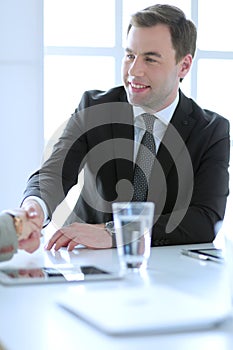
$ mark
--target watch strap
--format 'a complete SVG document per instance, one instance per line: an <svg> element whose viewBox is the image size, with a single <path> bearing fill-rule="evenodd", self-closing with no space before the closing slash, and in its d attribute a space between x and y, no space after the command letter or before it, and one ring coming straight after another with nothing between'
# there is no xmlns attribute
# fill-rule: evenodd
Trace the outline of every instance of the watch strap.
<svg viewBox="0 0 233 350"><path fill-rule="evenodd" d="M112 247L116 248L115 247L117 246L116 241L116 231L114 225L114 221L108 221L110 222L106 222L105 225L105 230L111 235L112 239Z"/></svg>

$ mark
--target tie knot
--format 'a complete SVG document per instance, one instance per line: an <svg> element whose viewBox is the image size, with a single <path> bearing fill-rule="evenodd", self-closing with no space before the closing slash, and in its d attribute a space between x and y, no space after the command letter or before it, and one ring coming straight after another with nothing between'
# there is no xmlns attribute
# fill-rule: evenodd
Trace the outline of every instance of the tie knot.
<svg viewBox="0 0 233 350"><path fill-rule="evenodd" d="M148 132L153 133L153 128L156 117L153 115L148 113L144 113L143 115L142 113L142 117L144 121L146 129Z"/></svg>

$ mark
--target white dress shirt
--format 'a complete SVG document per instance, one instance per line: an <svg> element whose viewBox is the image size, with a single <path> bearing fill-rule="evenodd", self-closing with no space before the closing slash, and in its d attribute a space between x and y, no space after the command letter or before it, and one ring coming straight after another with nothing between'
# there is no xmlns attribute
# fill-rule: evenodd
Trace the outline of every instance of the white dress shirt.
<svg viewBox="0 0 233 350"><path fill-rule="evenodd" d="M145 125L143 119L141 115L144 113L147 113L154 114L156 118L154 125L153 134L155 140L156 148L156 154L158 150L161 142L164 136L169 123L179 102L179 96L178 93L175 99L169 106L162 110L158 112L154 113L149 112L141 107L135 106L133 106L133 110L135 121L134 125L135 127L135 137L134 142L135 140L134 149L134 162L136 159L137 153L144 133L145 131Z"/></svg>

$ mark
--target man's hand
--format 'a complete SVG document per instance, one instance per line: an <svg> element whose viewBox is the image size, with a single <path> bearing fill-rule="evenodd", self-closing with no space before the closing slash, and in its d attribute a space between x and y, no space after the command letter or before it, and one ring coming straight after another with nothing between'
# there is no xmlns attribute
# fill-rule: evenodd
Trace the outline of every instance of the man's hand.
<svg viewBox="0 0 233 350"><path fill-rule="evenodd" d="M46 249L50 250L53 246L55 250L57 250L64 246L68 248L68 251L71 251L79 244L86 246L87 248L98 249L104 249L112 247L112 239L109 233L105 230L104 225L97 225L99 224L94 225L82 223L74 223L70 225L58 230L52 237L47 244Z"/></svg>
<svg viewBox="0 0 233 350"><path fill-rule="evenodd" d="M6 210L0 213L1 218L0 223L3 234L6 236L5 242L6 246L0 247L0 255L7 255L6 259L11 258L16 251L17 247L16 238L18 241L18 248L26 251L31 253L38 249L40 245L41 230L42 230L44 220L44 216L43 211L39 204L34 200L27 199L23 204L22 207L10 210Z"/></svg>
<svg viewBox="0 0 233 350"><path fill-rule="evenodd" d="M19 249L22 249L30 253L34 252L35 250L39 248L40 244L41 231L43 226L44 218L43 210L39 204L34 200L30 199L26 199L23 203L20 209L13 211L22 218L23 222L23 234L18 243Z"/></svg>
<svg viewBox="0 0 233 350"><path fill-rule="evenodd" d="M43 226L44 218L44 214L42 209L38 202L32 199L28 199L26 198L21 207L26 213L27 220L30 222L31 226L30 234L35 231L41 233L42 228Z"/></svg>
<svg viewBox="0 0 233 350"><path fill-rule="evenodd" d="M18 246L20 250L21 249L27 251L28 253L32 253L39 248L40 244L40 241L41 233L37 232L32 232L27 239L23 239L18 242Z"/></svg>

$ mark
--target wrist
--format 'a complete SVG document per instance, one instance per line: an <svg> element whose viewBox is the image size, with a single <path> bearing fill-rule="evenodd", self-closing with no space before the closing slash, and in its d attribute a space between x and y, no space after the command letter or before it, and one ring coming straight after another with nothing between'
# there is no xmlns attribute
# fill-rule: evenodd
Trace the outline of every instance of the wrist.
<svg viewBox="0 0 233 350"><path fill-rule="evenodd" d="M43 209L41 205L36 199L29 197L27 197L23 202L21 205L22 210L23 209L33 216L34 215L38 216L39 217L43 220L44 220L44 213Z"/></svg>
<svg viewBox="0 0 233 350"><path fill-rule="evenodd" d="M12 210L8 210L10 211L6 211L4 212L12 217L12 218L15 231L18 241L24 238L23 229L23 218L18 214Z"/></svg>

